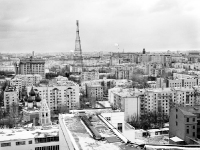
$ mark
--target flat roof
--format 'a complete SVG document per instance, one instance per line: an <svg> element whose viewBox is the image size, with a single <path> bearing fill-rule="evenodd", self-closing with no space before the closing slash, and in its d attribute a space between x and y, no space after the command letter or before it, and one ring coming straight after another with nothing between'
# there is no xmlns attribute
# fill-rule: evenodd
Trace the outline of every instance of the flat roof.
<svg viewBox="0 0 200 150"><path fill-rule="evenodd" d="M98 150L103 150L107 149L112 150L136 150L137 148L129 146L122 142L121 142L120 138L111 131L107 126L98 116L94 115L93 115L91 120L90 121L95 129L98 131L101 136L106 138L107 140L102 141L100 140L95 140L87 131L85 126L81 120L80 117L70 114L71 115L63 114L63 120L65 123L65 125L71 133L77 145L80 150L85 150L89 149Z"/></svg>
<svg viewBox="0 0 200 150"><path fill-rule="evenodd" d="M55 126L51 126L43 127L39 126L27 128L11 129L0 129L0 142L3 141L11 141L24 140L36 138L42 138L48 136L52 137L53 136L59 136L59 129L57 125L53 125Z"/></svg>

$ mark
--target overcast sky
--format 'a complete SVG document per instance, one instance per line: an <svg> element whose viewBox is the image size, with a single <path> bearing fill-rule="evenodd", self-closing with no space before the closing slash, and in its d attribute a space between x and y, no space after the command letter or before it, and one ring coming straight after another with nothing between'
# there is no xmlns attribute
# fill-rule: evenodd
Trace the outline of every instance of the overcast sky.
<svg viewBox="0 0 200 150"><path fill-rule="evenodd" d="M75 46L76 20L79 20L82 49L84 51L90 52L95 51L118 51L114 43L119 43L119 51L135 52L140 51L144 48L148 51L186 50L193 49L200 49L200 0L0 0L0 52L69 52L74 49Z"/></svg>

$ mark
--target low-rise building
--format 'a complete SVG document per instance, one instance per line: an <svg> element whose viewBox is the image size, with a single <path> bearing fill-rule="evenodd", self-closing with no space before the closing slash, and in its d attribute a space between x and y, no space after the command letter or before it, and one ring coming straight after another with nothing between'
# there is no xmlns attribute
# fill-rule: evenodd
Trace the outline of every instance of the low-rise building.
<svg viewBox="0 0 200 150"><path fill-rule="evenodd" d="M45 128L40 126L41 127L36 127L15 129L0 129L0 149L3 150L47 150L59 150L59 131L58 126L49 126Z"/></svg>

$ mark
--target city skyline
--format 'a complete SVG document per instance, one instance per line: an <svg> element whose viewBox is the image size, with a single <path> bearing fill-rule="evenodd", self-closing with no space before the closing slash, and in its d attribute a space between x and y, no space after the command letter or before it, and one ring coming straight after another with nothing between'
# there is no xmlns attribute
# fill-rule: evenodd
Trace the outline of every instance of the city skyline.
<svg viewBox="0 0 200 150"><path fill-rule="evenodd" d="M45 1L45 0L38 2L21 0L17 2L0 0L0 52L20 53L25 52L30 54L33 50L37 53L58 52L69 52L75 49L76 25L76 20L79 20L80 24L80 35L83 53L86 52L100 51L107 52L123 51L128 52L140 52L144 47L148 51L165 51L169 50L173 51L180 50L198 50L200 46L199 28L198 27L200 23L199 21L200 17L198 7L200 3L196 0L192 1L186 0L170 0L166 1L156 0L149 1L145 0L139 1L131 1L127 0L126 2L118 0L104 1L93 1L89 0L77 1L66 1L62 0L56 1Z"/></svg>

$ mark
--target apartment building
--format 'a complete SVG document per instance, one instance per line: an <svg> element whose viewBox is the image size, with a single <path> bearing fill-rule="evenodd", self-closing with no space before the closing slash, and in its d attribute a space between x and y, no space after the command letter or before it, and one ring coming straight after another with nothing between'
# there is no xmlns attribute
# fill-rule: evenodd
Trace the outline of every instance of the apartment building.
<svg viewBox="0 0 200 150"><path fill-rule="evenodd" d="M87 97L97 101L99 101L103 100L103 86L101 84L95 83L88 83L90 84L86 84L86 95Z"/></svg>
<svg viewBox="0 0 200 150"><path fill-rule="evenodd" d="M95 71L90 71L92 72L81 72L81 81L85 81L98 80L99 78L99 72Z"/></svg>
<svg viewBox="0 0 200 150"><path fill-rule="evenodd" d="M13 104L17 106L19 102L19 92L17 88L15 87L8 86L8 88L7 86L4 92L4 106L7 111L9 110L11 105Z"/></svg>
<svg viewBox="0 0 200 150"><path fill-rule="evenodd" d="M42 79L42 76L41 75L33 74L35 75L28 74L26 75L17 75L12 79L10 80L10 84L11 86L15 86L17 87L19 91L21 91L23 86L27 87L28 86L34 86L38 84L39 84Z"/></svg>
<svg viewBox="0 0 200 150"><path fill-rule="evenodd" d="M17 69L19 73L20 74L24 75L29 74L38 74L42 76L42 78L45 78L45 60L31 57L30 58L22 59L20 59L20 61L19 65Z"/></svg>
<svg viewBox="0 0 200 150"><path fill-rule="evenodd" d="M185 107L175 107L171 108L170 112L169 127L169 133L170 143L173 144L180 144L173 141L173 137L176 137L180 139L179 141L182 141L181 144L198 144L199 146L200 132L200 126L199 128L200 120L200 107L198 106L189 106Z"/></svg>
<svg viewBox="0 0 200 150"><path fill-rule="evenodd" d="M65 106L69 109L78 109L79 107L79 85L71 81L66 82L61 84L50 84L47 86L40 85L34 87L34 90L38 92L41 98L43 99L45 98L50 109L51 110L57 111L58 110ZM27 89L28 93L31 89L31 87L28 87Z"/></svg>
<svg viewBox="0 0 200 150"><path fill-rule="evenodd" d="M168 79L166 83L166 87L186 87L193 88L191 87L199 85L200 80L198 79L176 79L174 80Z"/></svg>
<svg viewBox="0 0 200 150"><path fill-rule="evenodd" d="M126 120L130 117L134 116L140 118L138 117L142 114L140 113L144 113L144 106L145 108L144 101L144 90L134 89L126 89L118 88L114 88L109 90L108 99L112 107L121 111L124 112L124 116Z"/></svg>
<svg viewBox="0 0 200 150"><path fill-rule="evenodd" d="M16 75L14 79L16 78L17 79L21 79L22 81L22 86L34 86L38 84L39 84L42 79L42 76L38 74L31 74L33 75L29 74L25 75L18 75L20 74Z"/></svg>
<svg viewBox="0 0 200 150"><path fill-rule="evenodd" d="M16 78L14 78L10 80L10 85L13 86L15 86L20 92L22 89L22 79Z"/></svg>
<svg viewBox="0 0 200 150"><path fill-rule="evenodd" d="M131 116L137 114L139 116L145 113L152 112L157 112L162 113L166 115L169 115L169 111L171 107L178 105L183 106L193 106L198 105L200 104L199 99L198 100L200 94L198 94L199 89L196 86L196 89L185 87L187 88L163 88L145 89L141 90L135 89L130 89L114 88L109 90L108 99L112 106L116 107L115 108L125 112L125 117Z"/></svg>
<svg viewBox="0 0 200 150"><path fill-rule="evenodd" d="M86 92L87 88L86 90L87 85L93 84L97 84L102 86L103 88L103 94L106 95L108 94L108 89L113 88L115 85L115 79L108 79L105 78L96 80L88 81L83 81L81 84L81 88L84 92L86 95Z"/></svg>

